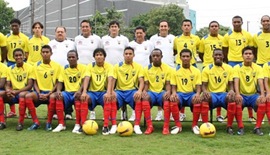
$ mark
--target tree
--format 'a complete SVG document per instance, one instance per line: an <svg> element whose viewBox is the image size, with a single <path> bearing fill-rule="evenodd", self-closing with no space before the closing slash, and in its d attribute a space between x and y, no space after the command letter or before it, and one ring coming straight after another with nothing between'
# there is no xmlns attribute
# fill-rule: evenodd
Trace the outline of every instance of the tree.
<svg viewBox="0 0 270 155"><path fill-rule="evenodd" d="M14 11L11 7L7 7L8 3L3 0L0 0L0 17L1 15L0 22L0 32L1 32L6 35L7 34L10 32L10 26L9 22L14 18Z"/></svg>
<svg viewBox="0 0 270 155"><path fill-rule="evenodd" d="M198 31L196 32L196 36L197 35L201 38L208 34L209 34L209 28L208 27L204 27L202 28ZM223 36L228 32L230 28L228 27L227 27L220 25L220 27L219 34Z"/></svg>

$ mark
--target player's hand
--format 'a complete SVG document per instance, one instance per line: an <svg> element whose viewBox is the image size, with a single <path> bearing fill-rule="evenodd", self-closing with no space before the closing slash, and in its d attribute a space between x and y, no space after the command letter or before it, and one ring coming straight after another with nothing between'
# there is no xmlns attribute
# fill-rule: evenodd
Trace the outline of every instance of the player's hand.
<svg viewBox="0 0 270 155"><path fill-rule="evenodd" d="M12 94L12 90L8 89L9 90L6 90L7 97L9 98L13 98L16 97Z"/></svg>
<svg viewBox="0 0 270 155"><path fill-rule="evenodd" d="M211 95L210 92L204 91L202 94L203 99L207 101L209 100Z"/></svg>
<svg viewBox="0 0 270 155"><path fill-rule="evenodd" d="M39 94L39 100L44 101L48 100L48 95L46 94Z"/></svg>
<svg viewBox="0 0 270 155"><path fill-rule="evenodd" d="M243 98L240 94L236 94L235 99L236 103L238 104L242 104Z"/></svg>
<svg viewBox="0 0 270 155"><path fill-rule="evenodd" d="M267 94L266 97L266 101L269 102L270 102L270 94Z"/></svg>
<svg viewBox="0 0 270 155"><path fill-rule="evenodd" d="M195 93L197 94L194 95L193 102L196 103L201 103L201 99L200 94Z"/></svg>
<svg viewBox="0 0 270 155"><path fill-rule="evenodd" d="M177 102L178 98L177 94L176 93L172 93L174 94L171 94L170 99L171 102Z"/></svg>
<svg viewBox="0 0 270 155"><path fill-rule="evenodd" d="M72 96L77 100L79 100L82 94L80 91L79 91L75 92L76 93Z"/></svg>
<svg viewBox="0 0 270 155"><path fill-rule="evenodd" d="M167 100L171 99L170 98L171 92L170 91L166 91L164 95L164 98Z"/></svg>
<svg viewBox="0 0 270 155"><path fill-rule="evenodd" d="M147 98L148 94L146 91L143 91L142 94L142 98L145 98L143 99Z"/></svg>
<svg viewBox="0 0 270 155"><path fill-rule="evenodd" d="M135 101L141 100L142 95L142 91L137 91L134 95L133 97Z"/></svg>
<svg viewBox="0 0 270 155"><path fill-rule="evenodd" d="M61 91L57 91L56 94L56 98L57 100L61 100L62 99L62 95Z"/></svg>
<svg viewBox="0 0 270 155"><path fill-rule="evenodd" d="M260 95L258 99L258 102L261 103L265 103L266 101L266 97L264 95Z"/></svg>
<svg viewBox="0 0 270 155"><path fill-rule="evenodd" d="M235 101L235 92L232 90L230 90L227 94L227 95L229 102L231 102Z"/></svg>
<svg viewBox="0 0 270 155"><path fill-rule="evenodd" d="M87 97L88 96L86 92L83 92L80 97L81 102L85 102ZM74 95L75 95L75 94L74 93Z"/></svg>

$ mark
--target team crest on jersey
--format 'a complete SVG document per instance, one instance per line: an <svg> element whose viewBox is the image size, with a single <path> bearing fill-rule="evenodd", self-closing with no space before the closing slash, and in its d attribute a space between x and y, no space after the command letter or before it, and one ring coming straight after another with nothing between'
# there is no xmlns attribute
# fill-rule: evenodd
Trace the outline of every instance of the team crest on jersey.
<svg viewBox="0 0 270 155"><path fill-rule="evenodd" d="M222 42L218 42L219 47L222 47Z"/></svg>
<svg viewBox="0 0 270 155"><path fill-rule="evenodd" d="M137 71L132 71L132 76L135 76L136 72Z"/></svg>
<svg viewBox="0 0 270 155"><path fill-rule="evenodd" d="M91 44L95 43L93 42L95 41L91 40Z"/></svg>
<svg viewBox="0 0 270 155"><path fill-rule="evenodd" d="M194 75L191 75L190 78L192 82L194 79Z"/></svg>
<svg viewBox="0 0 270 155"><path fill-rule="evenodd" d="M121 41L119 39L118 42L119 46L121 43Z"/></svg>
<svg viewBox="0 0 270 155"><path fill-rule="evenodd" d="M165 74L161 74L161 79L163 80L165 78Z"/></svg>
<svg viewBox="0 0 270 155"><path fill-rule="evenodd" d="M172 41L173 40L169 39L169 43L172 43Z"/></svg>
<svg viewBox="0 0 270 155"><path fill-rule="evenodd" d="M81 73L79 71L77 75L78 79L80 79L81 75Z"/></svg>
<svg viewBox="0 0 270 155"><path fill-rule="evenodd" d="M156 42L157 45L161 45L161 42L159 41Z"/></svg>
<svg viewBox="0 0 270 155"><path fill-rule="evenodd" d="M246 39L244 38L242 38L244 44L246 41Z"/></svg>
<svg viewBox="0 0 270 155"><path fill-rule="evenodd" d="M23 78L25 79L27 75L27 73L23 73Z"/></svg>
<svg viewBox="0 0 270 155"><path fill-rule="evenodd" d="M51 70L50 73L51 76L55 75L54 74L54 70Z"/></svg>
<svg viewBox="0 0 270 155"><path fill-rule="evenodd" d="M65 44L66 48L68 48L68 44Z"/></svg>
<svg viewBox="0 0 270 155"><path fill-rule="evenodd" d="M41 47L45 45L44 43L41 43Z"/></svg>
<svg viewBox="0 0 270 155"><path fill-rule="evenodd" d="M224 72L223 75L225 79L227 76L227 72Z"/></svg>
<svg viewBox="0 0 270 155"><path fill-rule="evenodd" d="M105 44L105 46L109 46L110 45L109 41L106 41Z"/></svg>
<svg viewBox="0 0 270 155"><path fill-rule="evenodd" d="M144 49L147 50L147 46L145 46Z"/></svg>
<svg viewBox="0 0 270 155"><path fill-rule="evenodd" d="M22 42L22 41L20 39L18 42L20 46Z"/></svg>
<svg viewBox="0 0 270 155"><path fill-rule="evenodd" d="M82 45L82 41L79 41L78 44L81 45Z"/></svg>
<svg viewBox="0 0 270 155"><path fill-rule="evenodd" d="M254 78L256 76L256 72L254 72L252 74Z"/></svg>
<svg viewBox="0 0 270 155"><path fill-rule="evenodd" d="M194 41L192 40L190 40L191 45L195 44L194 43Z"/></svg>

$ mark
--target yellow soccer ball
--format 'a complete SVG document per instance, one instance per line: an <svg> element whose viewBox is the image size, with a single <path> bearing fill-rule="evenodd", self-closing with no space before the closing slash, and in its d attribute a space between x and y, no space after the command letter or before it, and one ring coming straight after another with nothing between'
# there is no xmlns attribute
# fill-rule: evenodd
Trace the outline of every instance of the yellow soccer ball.
<svg viewBox="0 0 270 155"><path fill-rule="evenodd" d="M93 120L89 120L85 121L82 127L84 133L88 135L93 135L97 133L98 129L98 124Z"/></svg>
<svg viewBox="0 0 270 155"><path fill-rule="evenodd" d="M126 121L123 121L119 123L117 129L118 134L121 136L131 136L133 133L133 126L130 122Z"/></svg>
<svg viewBox="0 0 270 155"><path fill-rule="evenodd" d="M200 134L203 138L207 138L214 137L216 133L216 129L214 125L213 124L208 122L209 123L203 123L200 127Z"/></svg>

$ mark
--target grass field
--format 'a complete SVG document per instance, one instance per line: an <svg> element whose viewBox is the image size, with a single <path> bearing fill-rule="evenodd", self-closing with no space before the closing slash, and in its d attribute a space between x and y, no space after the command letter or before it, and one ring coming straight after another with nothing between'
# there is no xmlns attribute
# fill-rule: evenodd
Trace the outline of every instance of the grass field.
<svg viewBox="0 0 270 155"><path fill-rule="evenodd" d="M38 109L38 113L41 123L41 128L35 131L27 131L27 127L31 125L31 119L26 119L24 130L19 132L15 130L18 118L9 118L7 121L7 129L0 131L0 155L27 154L40 154L44 155L49 154L71 154L69 155L78 154L135 154L137 155L144 154L214 154L224 155L226 154L270 154L270 150L268 149L270 136L268 134L269 130L268 123L265 123L262 128L265 133L265 136L258 136L253 134L252 131L254 125L248 122L245 122L245 135L243 136L234 135L232 136L225 133L226 123L213 122L217 129L216 137L212 138L201 138L200 136L194 135L191 131L191 122L184 122L182 134L162 136L162 122L154 122L155 132L150 135L136 135L134 134L130 137L121 137L117 135L112 135L104 136L101 134L102 120L97 121L100 127L98 134L93 136L81 135L71 133L75 122L75 120L66 121L67 126L67 130L59 133L48 132L44 130L46 113L46 106L40 106ZM102 118L101 108L97 107L96 112L98 118ZM191 114L188 107L187 109L186 107L187 119L191 121ZM155 116L156 112L156 107L154 106L152 115ZM56 126L57 124L55 119L52 125ZM246 117L246 108L244 109L244 113ZM131 113L129 107L129 115ZM225 111L221 112L225 115ZM247 121L247 117L243 118ZM236 130L236 122L234 126ZM173 126L172 121L170 126ZM145 130L142 126L143 132Z"/></svg>

